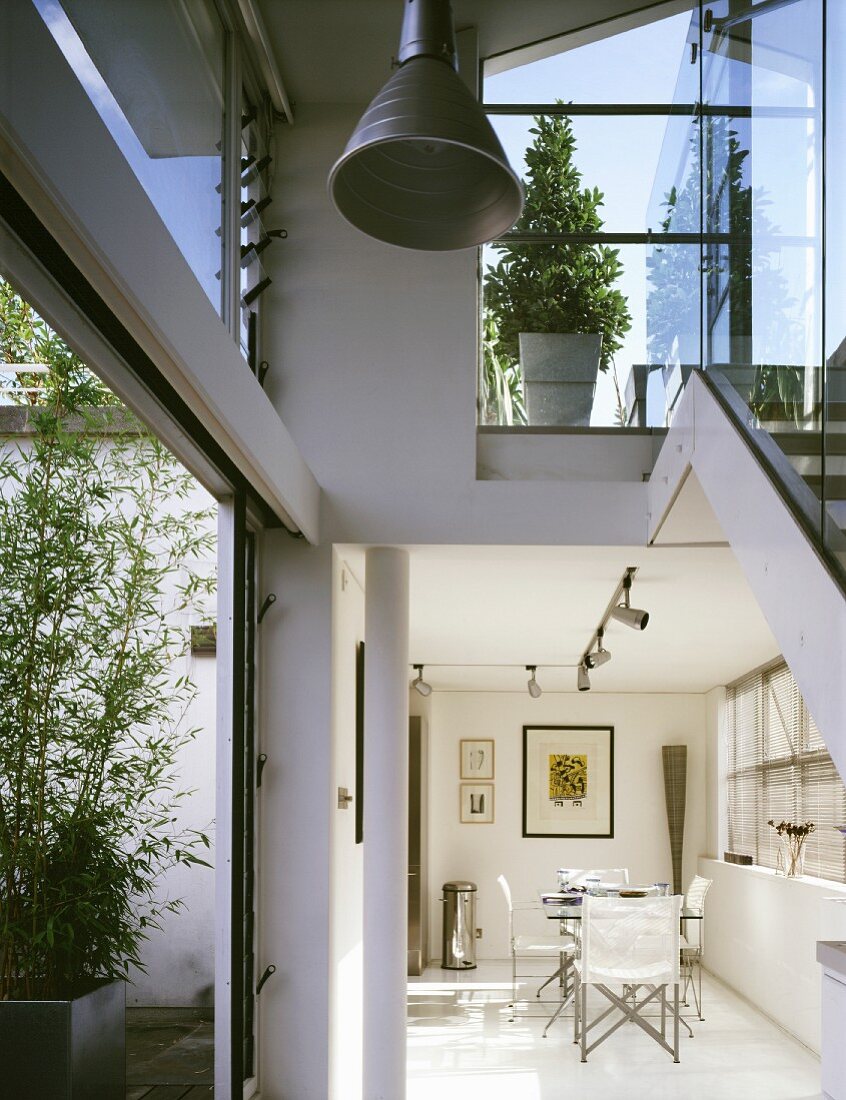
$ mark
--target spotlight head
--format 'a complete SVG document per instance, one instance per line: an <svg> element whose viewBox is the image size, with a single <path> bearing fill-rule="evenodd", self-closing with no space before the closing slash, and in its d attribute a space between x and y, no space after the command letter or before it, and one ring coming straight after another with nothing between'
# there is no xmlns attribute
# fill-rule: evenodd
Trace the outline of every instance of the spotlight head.
<svg viewBox="0 0 846 1100"><path fill-rule="evenodd" d="M633 608L624 604L616 606L611 612L611 617L635 630L644 630L648 624L649 620L649 613L643 609Z"/></svg>
<svg viewBox="0 0 846 1100"><path fill-rule="evenodd" d="M584 663L579 666L577 678L578 691L587 691L591 689L590 680L587 665Z"/></svg>
<svg viewBox="0 0 846 1100"><path fill-rule="evenodd" d="M529 666L527 665L525 669L531 673L527 686L530 695L534 700L542 696L542 690L536 679L536 670L537 666Z"/></svg>
<svg viewBox="0 0 846 1100"><path fill-rule="evenodd" d="M585 664L590 670L601 666L609 661L612 655L610 651L603 648L600 648L586 655L585 660Z"/></svg>
<svg viewBox="0 0 846 1100"><path fill-rule="evenodd" d="M412 683L412 687L423 697L428 697L432 691L431 685L424 681L422 675L424 665L414 665L413 667L418 674Z"/></svg>

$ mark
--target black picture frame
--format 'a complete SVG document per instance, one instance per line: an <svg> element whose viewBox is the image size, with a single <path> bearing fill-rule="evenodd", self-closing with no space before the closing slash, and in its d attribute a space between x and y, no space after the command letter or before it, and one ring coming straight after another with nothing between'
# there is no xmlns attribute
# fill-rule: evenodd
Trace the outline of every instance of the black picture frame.
<svg viewBox="0 0 846 1100"><path fill-rule="evenodd" d="M614 725L523 725L522 756L522 837L529 838L609 839L614 837ZM537 827L537 816L531 811L532 797L540 780L538 774L534 774L539 762L533 758L537 751L533 736L536 731L548 745L557 733L562 735L559 740L562 749L579 746L579 734L583 735L582 742L595 743L600 759L594 766L600 773L594 781L600 783L601 805L607 804L607 810L598 819L600 827L592 831L584 829L575 832L551 826L540 832ZM584 824L590 826L590 818ZM561 799L565 803L570 799Z"/></svg>
<svg viewBox="0 0 846 1100"><path fill-rule="evenodd" d="M355 823L355 844L363 844L364 808L364 701L365 642L361 641L356 645L355 708L355 794L354 801Z"/></svg>

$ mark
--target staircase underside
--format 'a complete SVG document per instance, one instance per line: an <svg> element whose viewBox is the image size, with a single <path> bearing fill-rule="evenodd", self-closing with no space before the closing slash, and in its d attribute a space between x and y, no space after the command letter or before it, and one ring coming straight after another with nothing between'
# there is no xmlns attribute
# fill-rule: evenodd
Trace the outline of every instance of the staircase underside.
<svg viewBox="0 0 846 1100"><path fill-rule="evenodd" d="M693 471L719 527L734 553L793 674L842 778L846 775L846 600L834 565L810 534L819 528L820 506L813 479L820 471L804 473L797 460L807 460L802 441L790 438L783 450L764 432L755 433L760 451L755 450L718 397L700 375L694 374L687 385L649 483L649 543L662 543L662 530L673 525L673 513L687 478ZM830 532L835 552L846 549L846 536L838 529Z"/></svg>

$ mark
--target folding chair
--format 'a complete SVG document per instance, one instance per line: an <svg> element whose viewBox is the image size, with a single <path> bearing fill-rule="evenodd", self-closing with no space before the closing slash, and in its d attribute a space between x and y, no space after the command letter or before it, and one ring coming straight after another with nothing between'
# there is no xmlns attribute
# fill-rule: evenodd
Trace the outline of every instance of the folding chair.
<svg viewBox="0 0 846 1100"><path fill-rule="evenodd" d="M630 899L587 897L582 905L581 956L575 960L576 982L574 1041L580 1042L582 1063L589 1054L628 1021L636 1024L679 1062L680 916L682 897L674 896ZM589 1022L587 1018L587 993L591 985L610 1002L610 1006ZM673 988L672 1016L673 1044L666 1040L667 988L670 984ZM660 1031L647 1020L643 1010L660 1003L661 1024ZM589 1035L614 1013L620 1015L589 1043Z"/></svg>

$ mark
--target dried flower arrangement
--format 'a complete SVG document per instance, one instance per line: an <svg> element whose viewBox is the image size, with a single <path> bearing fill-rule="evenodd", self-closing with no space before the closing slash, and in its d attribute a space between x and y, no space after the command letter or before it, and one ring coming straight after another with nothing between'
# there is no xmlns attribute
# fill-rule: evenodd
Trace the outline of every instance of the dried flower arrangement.
<svg viewBox="0 0 846 1100"><path fill-rule="evenodd" d="M771 818L767 824L774 828L781 841L777 871L784 874L788 877L793 877L802 873L804 844L809 834L816 830L816 825L812 822L797 823L782 821L777 824Z"/></svg>

